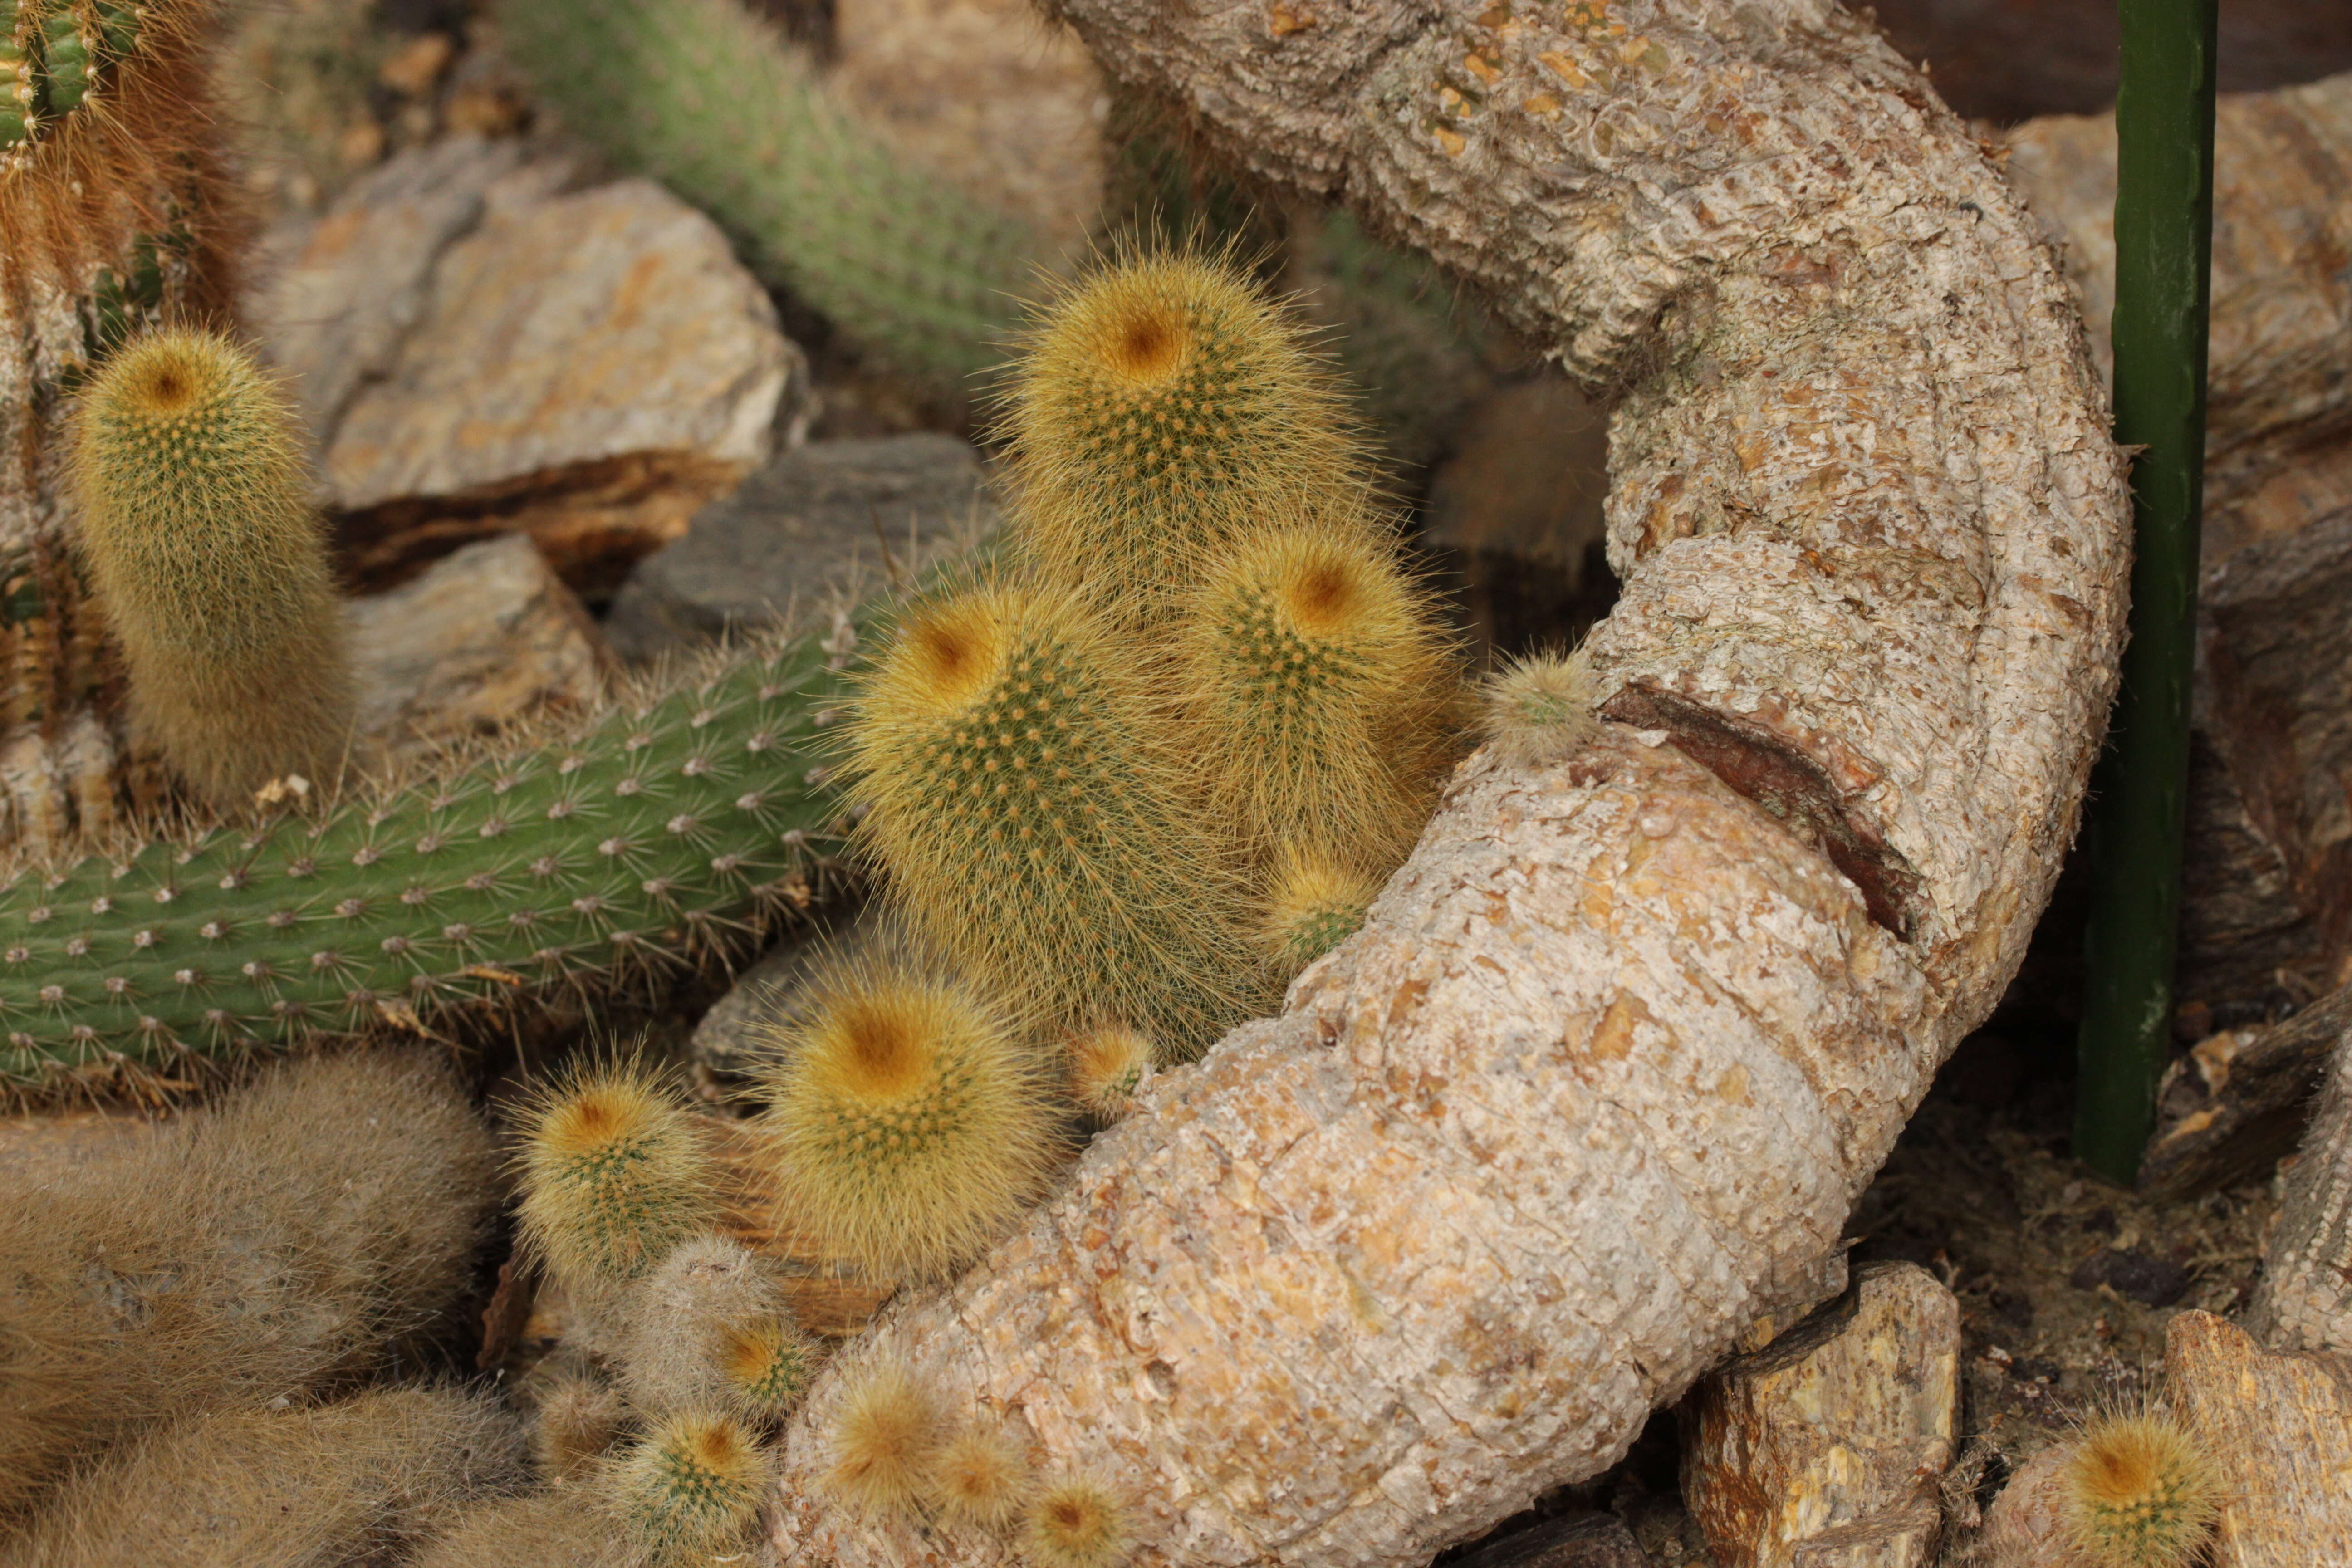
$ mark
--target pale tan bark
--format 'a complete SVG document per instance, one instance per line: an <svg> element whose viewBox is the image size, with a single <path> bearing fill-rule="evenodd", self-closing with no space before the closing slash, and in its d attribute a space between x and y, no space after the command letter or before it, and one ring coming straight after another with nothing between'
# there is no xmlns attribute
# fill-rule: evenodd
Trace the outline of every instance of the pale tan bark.
<svg viewBox="0 0 2352 1568"><path fill-rule="evenodd" d="M2352 1501L2344 1482L2352 1470L2352 1360L2332 1353L2267 1353L2242 1330L2207 1312L2183 1311L2167 1326L2165 1372L2168 1398L2195 1429L2212 1462L2222 1510L2209 1557L2214 1568L2313 1568L2352 1562Z"/></svg>
<svg viewBox="0 0 2352 1568"><path fill-rule="evenodd" d="M1091 1469L1131 1500L1142 1563L1403 1568L1622 1454L1650 1408L1685 1390L1759 1313L1822 1294L1839 1225L1948 1048L2000 995L2068 841L2114 669L2121 608L2124 492L2066 291L2007 187L1960 126L1868 29L1829 6L1782 0L1520 4L1164 6L1144 0L1066 0L1064 9L1111 72L1180 97L1215 139L1272 177L1337 195L1482 284L1580 374L1633 381L1614 429L1610 548L1626 592L1596 643L1611 712L1634 721L1574 760L1531 771L1474 758L1360 934L1297 981L1282 1018L1240 1028L1198 1067L1163 1076L1025 1227L950 1290L903 1299L846 1358L908 1354L959 1407L1012 1423L1049 1469ZM837 1372L787 1432L774 1543L795 1564L995 1563L1007 1554L982 1539L872 1520L830 1503L818 1485Z"/></svg>
<svg viewBox="0 0 2352 1568"><path fill-rule="evenodd" d="M2352 1352L2352 1028L2347 1028L2336 1044L2318 1108L2286 1184L2276 1228L2264 1254L2263 1274L2246 1318L2246 1327L2274 1350Z"/></svg>

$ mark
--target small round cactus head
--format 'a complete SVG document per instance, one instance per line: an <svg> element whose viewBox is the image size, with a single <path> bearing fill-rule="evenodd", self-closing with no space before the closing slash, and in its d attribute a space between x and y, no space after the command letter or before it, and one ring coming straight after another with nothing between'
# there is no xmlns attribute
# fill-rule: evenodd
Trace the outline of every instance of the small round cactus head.
<svg viewBox="0 0 2352 1568"><path fill-rule="evenodd" d="M531 1457L541 1481L553 1486L588 1474L616 1440L629 1415L623 1395L579 1357L567 1357L562 1363L535 1367L526 1384Z"/></svg>
<svg viewBox="0 0 2352 1568"><path fill-rule="evenodd" d="M768 1479L766 1458L753 1431L738 1417L722 1414L686 1413L670 1417L651 1429L613 1466L607 1496L622 1513L637 1542L657 1563L697 1563L742 1542L755 1521Z"/></svg>
<svg viewBox="0 0 2352 1568"><path fill-rule="evenodd" d="M1459 684L1452 650L1428 595L1403 572L1391 546L1366 529L1309 522L1260 531L1217 557L1191 597L1181 637L1183 703L1198 732L1192 752L1203 759L1214 808L1259 847L1286 838L1393 863L1410 847L1434 802L1422 762L1433 742L1413 731L1439 722L1444 697Z"/></svg>
<svg viewBox="0 0 2352 1568"><path fill-rule="evenodd" d="M646 1273L684 1239L706 1228L718 1212L711 1162L701 1127L672 1087L652 1069L633 1060L614 1060L573 1069L543 1088L528 1111L519 1163L524 1196L518 1211L523 1245L569 1289L599 1299Z"/></svg>
<svg viewBox="0 0 2352 1568"><path fill-rule="evenodd" d="M82 395L71 471L79 509L78 540L98 598L124 653L132 733L155 749L203 799L225 810L245 805L262 784L292 773L318 782L339 773L351 736L352 685L324 521L311 500L299 428L289 400L241 346L219 333L175 327L131 339L106 361Z"/></svg>
<svg viewBox="0 0 2352 1568"><path fill-rule="evenodd" d="M1139 1031L1117 1022L1102 1022L1077 1028L1067 1035L1069 1093L1085 1113L1105 1123L1119 1119L1131 1108L1133 1095L1151 1072L1158 1055L1150 1038Z"/></svg>
<svg viewBox="0 0 2352 1568"><path fill-rule="evenodd" d="M1128 1508L1117 1493L1097 1480L1082 1478L1064 1478L1047 1484L1031 1499L1021 1538L1031 1561L1042 1568L1115 1568L1129 1560L1134 1545Z"/></svg>
<svg viewBox="0 0 2352 1568"><path fill-rule="evenodd" d="M1197 253L1120 256L1069 288L1041 312L1013 384L1004 422L1024 489L1014 538L1026 561L1118 613L1150 612L1157 596L1188 579L1202 554L1246 527L1269 506L1349 516L1367 504L1367 467L1359 439L1346 424L1331 376L1288 314L1268 299L1232 258Z"/></svg>
<svg viewBox="0 0 2352 1568"><path fill-rule="evenodd" d="M1507 762L1517 766L1538 766L1565 758L1597 736L1601 723L1594 714L1591 679L1584 654L1554 652L1528 655L1486 678L1480 693L1479 727L1483 738Z"/></svg>
<svg viewBox="0 0 2352 1568"><path fill-rule="evenodd" d="M1004 1015L976 992L902 957L873 953L847 962L818 981L793 1023L772 1037L780 1054L765 1082L770 1104L761 1124L775 1164L780 1202L824 1242L884 1276L937 1278L961 1267L1003 1233L1039 1197L1061 1152L1062 1136L1036 1058Z"/></svg>
<svg viewBox="0 0 2352 1568"><path fill-rule="evenodd" d="M1381 879L1365 867L1315 847L1286 843L1278 849L1269 876L1262 940L1279 973L1293 975L1360 929L1370 902L1380 890Z"/></svg>
<svg viewBox="0 0 2352 1568"><path fill-rule="evenodd" d="M791 1318L773 1266L738 1241L714 1235L699 1235L679 1244L625 1294L618 1309L619 1328L615 1353L621 1384L637 1412L649 1417L688 1409L727 1410L757 1421L780 1415L804 1389L815 1350Z"/></svg>
<svg viewBox="0 0 2352 1568"><path fill-rule="evenodd" d="M890 876L892 899L919 933L976 983L1042 1026L1065 1027L1094 1016L1119 1016L1145 1030L1171 1056L1196 1054L1263 1001L1235 963L1244 889L1231 847L1202 814L1188 770L1165 745L1168 724L1152 654L1064 595L1024 582L985 581L949 590L911 606L873 667L849 732L853 799L868 809L861 832Z"/></svg>
<svg viewBox="0 0 2352 1568"><path fill-rule="evenodd" d="M832 1494L860 1509L880 1515L911 1514L937 1492L937 1466L949 1436L949 1423L935 1391L896 1353L870 1353L840 1390L826 1429L828 1460L823 1484Z"/></svg>
<svg viewBox="0 0 2352 1568"><path fill-rule="evenodd" d="M960 1434L941 1449L935 1467L932 1501L939 1513L949 1521L994 1532L1006 1530L1017 1520L1032 1486L1031 1471L1022 1447L1001 1429L975 1427Z"/></svg>
<svg viewBox="0 0 2352 1568"><path fill-rule="evenodd" d="M2160 1408L2104 1415L2086 1425L2059 1478L2060 1510L2068 1544L2095 1568L2184 1568L2199 1559L2220 1515L2221 1499L2214 1465L2193 1431Z"/></svg>

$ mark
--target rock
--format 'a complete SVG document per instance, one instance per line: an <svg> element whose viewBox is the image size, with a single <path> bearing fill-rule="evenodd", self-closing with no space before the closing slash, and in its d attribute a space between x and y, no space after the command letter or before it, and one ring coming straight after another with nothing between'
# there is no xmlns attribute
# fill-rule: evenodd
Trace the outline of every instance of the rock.
<svg viewBox="0 0 2352 1568"><path fill-rule="evenodd" d="M1959 1309L1954 1295L1925 1270L1909 1264L1873 1264L1859 1270L1850 1292L1756 1353L1738 1359L1706 1380L1684 1409L1684 1497L1720 1568L1924 1568L1933 1561L1940 1526L1937 1483L1954 1457L1959 1398Z"/></svg>
<svg viewBox="0 0 2352 1568"><path fill-rule="evenodd" d="M2282 1568L2286 1565L2352 1563L2352 1361L2335 1353L2269 1353L2242 1331L2212 1314L2190 1310L2176 1317L2168 1327L2165 1364L2167 1394L2199 1433L2217 1467L2224 1508L2212 1552L2212 1568Z"/></svg>
<svg viewBox="0 0 2352 1568"><path fill-rule="evenodd" d="M1089 52L1072 34L1042 26L1027 0L835 0L833 84L917 160L1036 226L1045 260L1083 256L1102 197L1105 164L1102 129L1109 107L1106 90Z"/></svg>
<svg viewBox="0 0 2352 1568"><path fill-rule="evenodd" d="M512 535L478 542L436 563L408 585L351 603L347 611L359 696L360 733L394 752L453 740L490 735L521 720L593 708L605 699L611 657L594 623L527 536Z"/></svg>
<svg viewBox="0 0 2352 1568"><path fill-rule="evenodd" d="M1490 1544L1450 1564L1448 1568L1650 1568L1651 1561L1624 1522L1611 1513L1569 1514L1547 1521Z"/></svg>
<svg viewBox="0 0 2352 1568"><path fill-rule="evenodd" d="M320 222L291 241L252 307L278 363L294 377L320 443L327 502L341 513L348 574L364 588L394 585L458 543L501 531L531 531L564 578L587 592L609 593L637 558L682 534L696 508L731 489L806 425L806 360L779 331L772 306L709 221L650 182L634 179L577 191L571 163L529 157L517 142L461 135L396 158L347 191Z"/></svg>
<svg viewBox="0 0 2352 1568"><path fill-rule="evenodd" d="M2060 1487L2062 1475L2074 1452L2072 1444L2061 1443L2044 1449L2027 1462L2012 1477L1989 1509L1974 1553L1966 1560L1971 1568L2098 1568L2082 1558L2065 1540Z"/></svg>
<svg viewBox="0 0 2352 1568"><path fill-rule="evenodd" d="M2167 1307L2177 1301L2192 1282L2189 1271L2179 1264L2131 1249L2103 1248L2077 1267L2070 1277L2070 1284L2077 1289L2095 1289L2105 1286L2131 1300L2154 1308Z"/></svg>
<svg viewBox="0 0 2352 1568"><path fill-rule="evenodd" d="M1438 466L1431 479L1423 539L1461 583L1461 595L1475 637L1486 647L1505 654L1570 643L1606 612L1617 586L1601 554L1607 481L1607 409L1553 374L1508 385L1482 399L1464 419L1455 453Z"/></svg>
<svg viewBox="0 0 2352 1568"><path fill-rule="evenodd" d="M969 445L949 435L920 433L895 437L817 442L782 452L733 494L697 513L685 537L643 561L614 599L605 629L618 653L634 661L740 629L773 625L791 605L819 605L836 594L855 595L884 581L893 563L902 576L941 551L983 530L992 520L979 462Z"/></svg>

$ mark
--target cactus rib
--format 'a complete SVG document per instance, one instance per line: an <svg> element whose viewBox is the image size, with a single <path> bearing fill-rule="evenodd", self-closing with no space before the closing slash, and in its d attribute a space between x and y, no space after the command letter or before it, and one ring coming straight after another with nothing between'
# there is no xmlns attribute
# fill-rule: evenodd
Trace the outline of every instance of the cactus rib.
<svg viewBox="0 0 2352 1568"><path fill-rule="evenodd" d="M0 1085L21 1093L69 1087L78 1077L150 1074L202 1057L390 1026L428 1032L475 1003L525 1004L714 956L814 898L846 825L816 752L817 731L847 695L840 670L856 634L845 615L824 637L811 632L738 658L657 697L624 703L572 738L497 749L446 764L411 781L245 828L215 826L18 870L0 886Z"/></svg>

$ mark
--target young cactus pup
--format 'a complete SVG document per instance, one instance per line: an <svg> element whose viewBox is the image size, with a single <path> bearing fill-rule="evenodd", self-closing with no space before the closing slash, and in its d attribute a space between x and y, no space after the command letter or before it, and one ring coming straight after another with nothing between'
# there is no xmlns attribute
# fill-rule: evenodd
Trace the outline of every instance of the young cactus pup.
<svg viewBox="0 0 2352 1568"><path fill-rule="evenodd" d="M1360 928L1370 904L1381 889L1381 878L1364 868L1316 848L1286 844L1278 852L1271 878L1262 939L1279 973L1293 976Z"/></svg>
<svg viewBox="0 0 2352 1568"><path fill-rule="evenodd" d="M1150 738L1166 725L1148 656L1065 595L1023 584L990 582L921 602L905 617L868 679L850 735L853 798L869 810L862 831L890 876L892 895L923 936L976 982L1043 1025L1110 1016L1134 1023L1177 1058L1195 1055L1264 1001L1236 955L1247 947L1240 933L1241 889L1229 847L1201 814L1179 764Z"/></svg>
<svg viewBox="0 0 2352 1568"><path fill-rule="evenodd" d="M1328 374L1294 323L1229 257L1182 254L1124 258L1072 288L1041 315L1013 386L1005 421L1022 484L1022 511L1013 535L1027 562L1120 614L1151 613L1159 597L1188 580L1202 557L1268 511L1355 518L1366 503L1368 465Z"/></svg>
<svg viewBox="0 0 2352 1568"><path fill-rule="evenodd" d="M1004 1016L974 992L889 958L853 961L819 984L796 1025L773 1038L782 1054L767 1082L770 1107L762 1122L776 1163L780 1202L800 1223L878 1275L920 1278L942 1277L972 1259L1039 1197L1059 1153L1061 1137L1037 1062Z"/></svg>
<svg viewBox="0 0 2352 1568"><path fill-rule="evenodd" d="M959 1435L940 1450L934 1470L933 1505L948 1521L989 1531L1005 1531L1016 1521L1033 1484L1028 1463L1019 1445L999 1428L971 1428Z"/></svg>
<svg viewBox="0 0 2352 1568"><path fill-rule="evenodd" d="M1148 1037L1133 1029L1113 1022L1084 1026L1067 1036L1068 1089L1072 1099L1087 1115L1106 1123L1118 1120L1132 1108L1133 1096L1150 1075L1158 1054Z"/></svg>
<svg viewBox="0 0 2352 1568"><path fill-rule="evenodd" d="M1480 692L1479 727L1483 736L1507 762L1518 766L1538 766L1562 759L1591 741L1599 732L1590 672L1582 652L1569 654L1541 653L1527 656L1486 679Z"/></svg>
<svg viewBox="0 0 2352 1568"><path fill-rule="evenodd" d="M827 1435L830 1462L823 1479L826 1489L847 1502L879 1515L910 1515L936 1493L938 1465L948 1438L946 1415L933 1389L897 1355L874 1353L850 1375L832 1413Z"/></svg>
<svg viewBox="0 0 2352 1568"><path fill-rule="evenodd" d="M1189 604L1181 635L1182 695L1218 818L1234 822L1256 848L1286 839L1341 856L1366 856L1384 866L1401 860L1429 816L1434 793L1417 761L1433 752L1436 738L1400 731L1400 724L1424 727L1437 723L1443 708L1431 700L1456 682L1452 653L1426 594L1403 573L1390 547L1360 529L1311 521L1251 534L1214 562Z"/></svg>
<svg viewBox="0 0 2352 1568"><path fill-rule="evenodd" d="M613 1468L609 1495L642 1546L660 1563L700 1562L741 1542L754 1523L768 1479L766 1458L751 1428L734 1416L688 1412L668 1418L648 1433Z"/></svg>
<svg viewBox="0 0 2352 1568"><path fill-rule="evenodd" d="M1111 1489L1086 1478L1064 1478L1046 1487L1032 1500L1022 1536L1030 1561L1042 1568L1117 1568L1131 1557L1133 1543L1126 1506Z"/></svg>
<svg viewBox="0 0 2352 1568"><path fill-rule="evenodd" d="M2068 1544L2096 1568L2183 1568L2199 1560L2221 1512L2221 1499L2214 1467L2193 1433L2162 1410L2107 1415L2087 1425L2058 1479L2061 1511Z"/></svg>
<svg viewBox="0 0 2352 1568"><path fill-rule="evenodd" d="M685 1409L724 1409L757 1421L780 1415L805 1388L815 1349L792 1321L770 1266L743 1245L717 1236L699 1236L680 1244L629 1295L622 1307L618 1354L621 1382L630 1403L642 1415L657 1416Z"/></svg>
<svg viewBox="0 0 2352 1568"><path fill-rule="evenodd" d="M324 781L340 771L352 730L352 684L323 521L312 503L294 408L246 351L220 333L174 327L133 339L107 360L82 396L70 468L79 508L79 541L99 600L122 649L129 677L128 710L134 741L155 749L199 797L222 811L247 805L258 786L287 774Z"/></svg>
<svg viewBox="0 0 2352 1568"><path fill-rule="evenodd" d="M717 1211L709 1152L693 1114L653 1071L634 1062L617 1061L575 1070L544 1089L530 1112L519 1162L524 1195L518 1213L523 1242L562 1285L588 1303L606 1300L620 1288L647 1273L680 1242L708 1227Z"/></svg>

